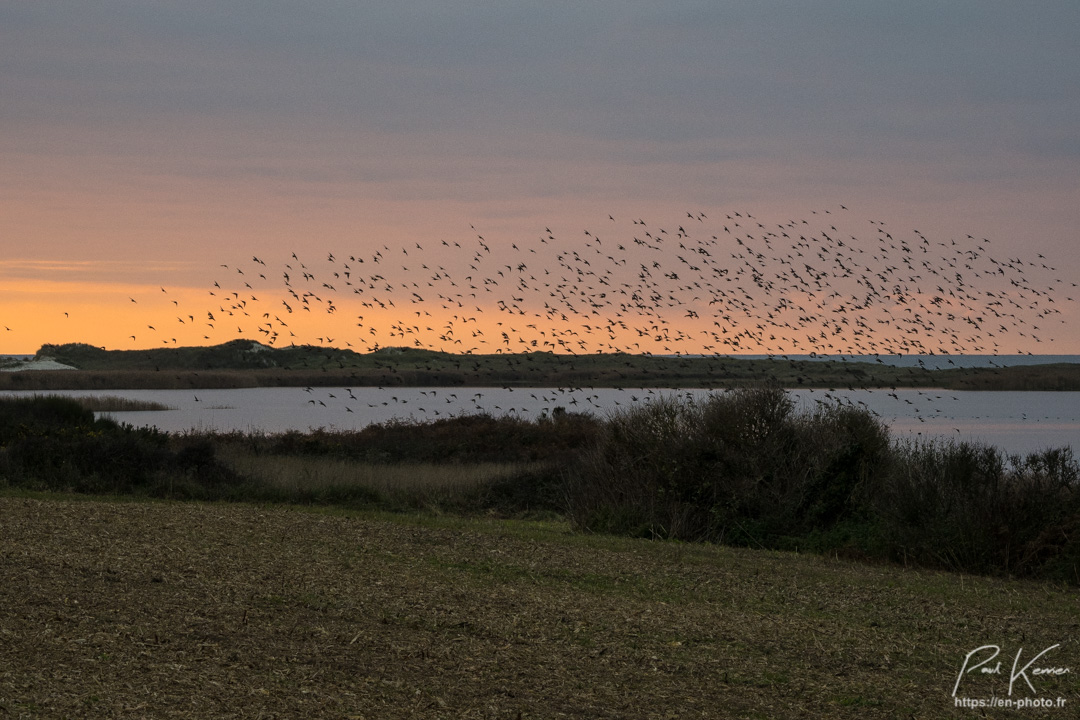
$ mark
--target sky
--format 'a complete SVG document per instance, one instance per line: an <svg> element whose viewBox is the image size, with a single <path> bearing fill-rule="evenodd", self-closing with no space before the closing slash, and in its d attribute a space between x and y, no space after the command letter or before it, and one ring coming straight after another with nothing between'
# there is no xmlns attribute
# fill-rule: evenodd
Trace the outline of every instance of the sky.
<svg viewBox="0 0 1080 720"><path fill-rule="evenodd" d="M208 328L207 305L263 260L273 282L294 254L332 274L326 260L424 245L427 260L482 239L497 252L544 237L566 252L580 251L598 232L629 247L642 226L672 228L706 214L711 238L735 211L771 226L845 209L860 241L873 242L880 221L898 236L916 229L934 242L986 237L997 259L1043 257L1070 280L1080 259L1080 5L1075 2L665 2L303 2L9 0L0 11L0 353L34 353L43 343L84 342L113 349L218 342L240 335L257 339L254 319ZM1080 313L1061 296L1061 316L1037 344L1017 336L1007 352L1080 353ZM279 342L322 342L350 326L291 322ZM384 319L369 304L363 332ZM341 300L338 318L365 313Z"/></svg>

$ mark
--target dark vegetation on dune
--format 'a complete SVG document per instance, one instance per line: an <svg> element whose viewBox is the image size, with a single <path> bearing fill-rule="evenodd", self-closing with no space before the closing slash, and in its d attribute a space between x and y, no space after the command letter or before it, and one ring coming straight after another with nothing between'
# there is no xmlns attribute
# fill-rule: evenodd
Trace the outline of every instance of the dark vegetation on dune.
<svg viewBox="0 0 1080 720"><path fill-rule="evenodd" d="M1080 585L1080 467L1069 448L1050 449L1023 457L1006 454L996 447L965 442L896 442L880 420L862 408L836 404L801 413L785 392L773 386L716 394L700 404L670 401L626 411L603 424L598 440L581 456L570 481L568 514L576 527L597 531L686 540L703 540L754 547L809 550L946 568L957 571L1051 577Z"/></svg>
<svg viewBox="0 0 1080 720"><path fill-rule="evenodd" d="M1052 449L1022 457L1007 455L997 448L963 442L895 442L879 419L861 408L837 404L801 411L783 390L774 385L719 392L700 402L669 398L604 419L563 412L539 421L481 415L455 417L427 423L393 422L356 431L267 434L164 433L100 419L71 400L47 397L0 400L0 488L191 499L328 504L379 509L494 514L509 517L562 515L578 530L684 541L705 541L768 549L804 550L968 572L1040 578L1080 585L1080 467L1070 449ZM333 462L337 480L314 487L274 484L258 467L302 467ZM418 480L400 492L349 479L362 468L403 468ZM423 476L434 469L493 467L506 468L477 482L437 487Z"/></svg>
<svg viewBox="0 0 1080 720"><path fill-rule="evenodd" d="M215 346L112 351L79 343L43 346L36 355L78 368L74 370L33 370L0 374L0 390L117 389L177 389L291 386L471 386L710 388L754 387L769 381L788 388L939 388L961 390L1080 390L1080 364L1065 364L937 370L890 366L883 362L807 361L778 356L771 359L747 359L729 356L656 356L620 353L575 355L544 352L493 354L454 354L423 349L390 347L366 353L311 345L275 348L248 340L238 340Z"/></svg>

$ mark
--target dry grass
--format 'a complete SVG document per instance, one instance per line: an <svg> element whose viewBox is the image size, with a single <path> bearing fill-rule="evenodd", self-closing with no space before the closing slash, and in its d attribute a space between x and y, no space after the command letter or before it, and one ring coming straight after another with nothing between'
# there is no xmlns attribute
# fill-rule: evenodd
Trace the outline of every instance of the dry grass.
<svg viewBox="0 0 1080 720"><path fill-rule="evenodd" d="M492 462L460 464L434 463L371 463L321 456L258 455L234 448L226 448L220 454L221 460L234 471L246 477L256 478L270 488L287 492L308 491L361 487L383 494L419 492L450 493L473 490L500 478L541 467L539 463L498 463Z"/></svg>
<svg viewBox="0 0 1080 720"><path fill-rule="evenodd" d="M965 653L985 643L1002 644L1004 655L1062 643L1054 658L1074 673L1056 681L1037 680L1042 696L1067 698L1067 710L1043 712L1046 717L1069 717L1078 701L1080 613L1075 594L1045 585L866 566L822 557L576 535L557 524L323 513L242 505L134 503L0 496L0 717L319 718L656 718L677 717L758 718L909 718L969 717L972 711L954 708L950 693ZM972 678L966 689L970 696L1006 695L1000 678Z"/></svg>

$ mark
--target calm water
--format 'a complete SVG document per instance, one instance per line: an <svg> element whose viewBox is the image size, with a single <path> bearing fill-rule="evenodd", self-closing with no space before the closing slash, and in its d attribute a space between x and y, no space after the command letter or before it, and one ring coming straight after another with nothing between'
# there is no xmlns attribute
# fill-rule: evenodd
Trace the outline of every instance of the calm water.
<svg viewBox="0 0 1080 720"><path fill-rule="evenodd" d="M655 400L660 395L706 396L706 390L459 388L313 388L265 388L222 390L147 390L57 391L63 396L112 395L159 402L173 408L167 411L110 414L117 420L135 425L152 425L167 431L202 429L277 432L288 430L353 429L395 418L429 420L481 411L533 418L562 406L569 411L587 411L599 415ZM936 390L868 390L846 391L802 390L790 392L805 406L835 398L864 405L884 418L897 436L941 436L984 441L1018 453L1068 445L1080 449L1080 392L969 392ZM32 392L10 392L6 395L28 395Z"/></svg>

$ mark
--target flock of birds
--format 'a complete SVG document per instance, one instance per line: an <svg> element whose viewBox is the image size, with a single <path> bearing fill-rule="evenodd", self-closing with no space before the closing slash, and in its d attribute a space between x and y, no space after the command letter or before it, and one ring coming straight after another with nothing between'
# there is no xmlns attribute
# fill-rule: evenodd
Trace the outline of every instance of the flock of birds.
<svg viewBox="0 0 1080 720"><path fill-rule="evenodd" d="M379 241L347 252L298 249L276 263L262 257L220 266L202 308L184 308L175 300L175 328L200 328L204 343L249 336L271 346L304 344L366 352L394 346L482 354L546 351L562 354L623 353L667 355L871 355L979 354L1002 355L1028 351L1050 341L1075 288L1038 252L1029 257L999 255L989 239L972 237L938 239L914 229L892 228L881 220L857 219L843 205L794 220L764 222L748 212L732 211L713 217L692 211L667 226L609 215L595 227L564 235L545 228L533 238L496 239L477 233L468 240L440 239L394 245ZM176 333L163 324L143 330L164 345L177 344ZM332 397L310 401L324 406Z"/></svg>
<svg viewBox="0 0 1080 720"><path fill-rule="evenodd" d="M470 241L435 240L426 247L416 242L395 246L382 243L349 253L297 251L274 267L255 255L247 263L221 265L204 308L176 308L174 326L199 327L205 342L251 336L269 345L312 344L368 351L393 345L462 353L582 353L879 355L900 354L1010 354L1048 341L1076 282L1066 283L1040 253L1033 258L995 256L989 239L935 240L916 230L898 231L877 220L865 221L860 238L842 206L799 220L765 224L746 212L730 212L714 223L703 213L691 213L669 227L654 227L639 218L620 225L611 215L603 227L560 238L548 228L531 240L489 240L479 233ZM143 331L162 344L177 343L175 330L150 324ZM138 332L131 340L146 343Z"/></svg>
<svg viewBox="0 0 1080 720"><path fill-rule="evenodd" d="M625 388L613 388L602 397L591 388L552 388L540 389L503 387L500 391L470 389L461 389L461 394L447 389L415 389L416 395L410 398L400 388L388 389L379 387L375 393L367 392L358 397L351 388L343 388L344 396L340 397L332 391L306 387L303 391L312 395L307 404L328 408L337 400L344 400L344 412L354 413L351 404L365 405L369 411L387 410L390 418L398 416L400 411L416 410L418 419L433 420L466 412L487 413L525 417L536 415L548 417L561 411L601 413L606 410L640 402L650 402L658 397L668 397L663 391L649 388L631 391ZM701 392L679 391L675 396L693 403L701 399ZM615 399L610 395L625 396L622 400ZM412 399L414 408L407 407ZM422 407L417 402L426 403Z"/></svg>
<svg viewBox="0 0 1080 720"><path fill-rule="evenodd" d="M218 266L203 305L182 304L162 286L162 296L129 300L168 307L172 316L131 333L133 345L212 344L244 336L275 347L297 344L368 351L395 346L483 354L548 351L560 354L624 353L666 355L791 354L816 356L962 354L1004 355L1027 351L1051 340L1075 289L1040 253L1027 257L998 254L988 238L937 239L914 229L894 228L879 220L858 219L842 205L797 220L763 221L748 212L688 213L666 226L608 215L596 227L558 235L549 227L530 238L487 238L478 232L468 240L439 239L395 245L373 241L346 252L300 248L274 263L263 257Z"/></svg>

